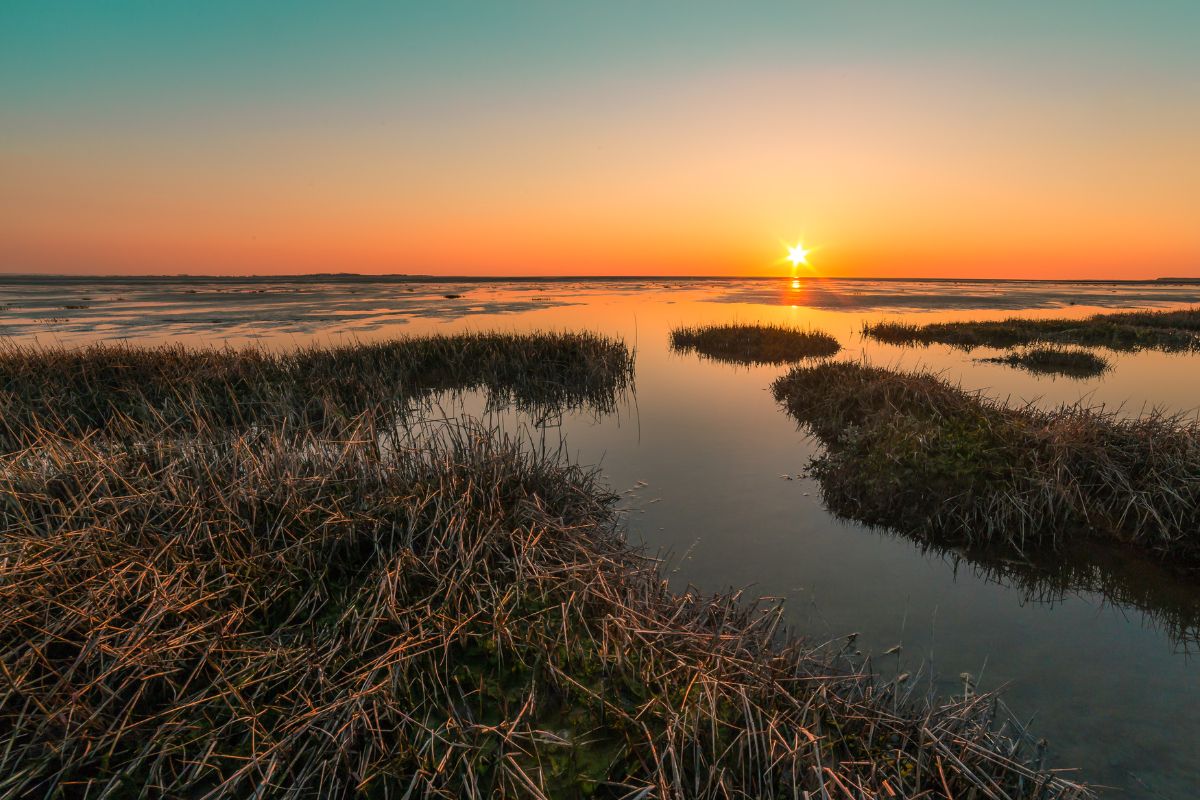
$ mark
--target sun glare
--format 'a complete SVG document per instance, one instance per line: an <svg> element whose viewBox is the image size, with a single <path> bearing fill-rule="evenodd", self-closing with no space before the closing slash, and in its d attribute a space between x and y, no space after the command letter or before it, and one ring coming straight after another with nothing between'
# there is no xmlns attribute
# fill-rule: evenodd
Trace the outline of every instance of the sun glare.
<svg viewBox="0 0 1200 800"><path fill-rule="evenodd" d="M787 247L788 251L787 259L790 261L793 267L797 267L801 265L808 265L807 258L810 251L803 246L803 244L798 242L796 245Z"/></svg>

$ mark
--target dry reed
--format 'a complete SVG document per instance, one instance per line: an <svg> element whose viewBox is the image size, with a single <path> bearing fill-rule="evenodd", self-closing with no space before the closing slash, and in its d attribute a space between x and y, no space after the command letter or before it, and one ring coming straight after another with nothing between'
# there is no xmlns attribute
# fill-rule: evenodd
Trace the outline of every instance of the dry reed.
<svg viewBox="0 0 1200 800"><path fill-rule="evenodd" d="M494 797L757 798L766 797L1079 798L1088 792L1040 766L1040 754L1022 749L1023 729L1003 721L993 696L968 694L929 708L901 684L882 684L779 632L781 609L748 607L736 598L669 593L657 565L626 545L611 497L593 473L491 430L467 425L413 435L401 448L381 448L379 432L365 427L343 441L255 432L237 436L91 440L25 435L38 446L0 458L0 780L0 797Z"/></svg>

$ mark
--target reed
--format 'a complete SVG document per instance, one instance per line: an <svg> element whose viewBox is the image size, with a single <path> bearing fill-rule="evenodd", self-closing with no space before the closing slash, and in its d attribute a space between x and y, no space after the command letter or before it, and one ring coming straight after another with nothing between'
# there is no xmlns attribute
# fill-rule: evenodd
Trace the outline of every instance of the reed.
<svg viewBox="0 0 1200 800"><path fill-rule="evenodd" d="M1077 379L1085 379L1099 376L1112 369L1109 360L1088 351L1055 347L1034 347L1018 352L980 360L987 362L1005 364L1036 374L1061 375Z"/></svg>
<svg viewBox="0 0 1200 800"><path fill-rule="evenodd" d="M0 348L0 450L10 452L29 444L29 431L51 431L64 436L83 435L113 426L155 432L168 429L180 436L203 428L241 430L264 426L335 433L365 412L395 415L420 399L441 391L486 390L494 405L513 404L532 411L588 408L598 412L611 411L633 382L634 355L624 343L595 333L477 333L399 338L383 342L304 347L278 353L256 348L191 348L180 345L145 347L122 344L98 344L80 348L26 346L9 342Z"/></svg>
<svg viewBox="0 0 1200 800"><path fill-rule="evenodd" d="M703 356L723 362L747 365L775 365L831 356L840 351L840 345L834 337L822 331L798 329L779 325L747 324L729 324L676 328L670 332L671 349L680 352L696 352Z"/></svg>
<svg viewBox="0 0 1200 800"><path fill-rule="evenodd" d="M780 609L743 604L738 597L670 593L657 564L626 544L612 496L591 472L490 429L463 425L415 432L404 447L380 448L378 432L364 427L343 440L285 437L276 432L140 441L59 438L42 431L35 447L0 458L0 731L0 796L127 797L720 797L1086 797L1088 791L1030 762L1023 729L1006 723L994 697L969 693L933 706L780 632Z"/></svg>
<svg viewBox="0 0 1200 800"><path fill-rule="evenodd" d="M772 385L776 398L827 445L812 467L829 507L846 516L918 535L982 546L1001 544L1020 550L1059 547L1079 538L1104 537L1130 545L1181 567L1200 563L1200 426L1193 420L1155 414L1132 418L1075 404L1045 411L1030 406L1014 407L963 390L930 373L902 373L855 363L831 363L794 369Z"/></svg>
<svg viewBox="0 0 1200 800"><path fill-rule="evenodd" d="M936 323L921 325L896 322L877 322L864 324L863 335L884 343L900 345L925 345L940 343L967 350L983 346L1003 349L1034 344L1071 345L1102 347L1116 351L1159 350L1169 352L1185 352L1200 349L1200 309L1191 308L1182 310L1126 312L1094 315L1083 319L1040 319L1014 318L998 321L969 321Z"/></svg>

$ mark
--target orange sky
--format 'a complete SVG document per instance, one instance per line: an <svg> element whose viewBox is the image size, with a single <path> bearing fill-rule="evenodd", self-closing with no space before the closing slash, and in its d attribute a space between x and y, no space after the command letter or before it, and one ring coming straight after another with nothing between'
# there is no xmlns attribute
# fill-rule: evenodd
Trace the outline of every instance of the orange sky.
<svg viewBox="0 0 1200 800"><path fill-rule="evenodd" d="M163 43L149 51L122 28L70 19L75 40L29 13L26 61L11 53L0 65L7 102L0 106L0 270L12 272L205 273L398 272L448 274L789 274L782 243L804 239L817 275L1140 278L1200 274L1200 75L1150 48L1105 52L1102 33L1057 44L1020 27L975 49L932 42L927 51L873 49L827 20L844 41L812 51L779 48L767 19L745 29L706 25L712 53L697 53L690 38L661 54L620 27L582 56L564 45L514 63L521 40L486 41L494 61L472 51L392 56L408 29L397 23L394 38L311 49L320 39L296 39L297 50L264 51L253 35L238 49L229 28L215 23L194 35L231 49L229 75L214 66L212 50L180 55ZM177 20L151 18L148 24L165 35L192 30ZM445 20L437 33L454 41L454 25ZM351 52L364 62L321 61Z"/></svg>

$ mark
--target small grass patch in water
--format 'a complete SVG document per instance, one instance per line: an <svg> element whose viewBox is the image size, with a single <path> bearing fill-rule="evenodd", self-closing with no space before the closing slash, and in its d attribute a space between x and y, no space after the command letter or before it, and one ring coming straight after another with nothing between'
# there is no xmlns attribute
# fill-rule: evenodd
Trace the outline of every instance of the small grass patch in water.
<svg viewBox="0 0 1200 800"><path fill-rule="evenodd" d="M284 438L275 433L120 444L48 439L0 463L0 663L4 677L0 793L5 796L334 797L944 797L1084 798L1089 792L1041 766L1021 727L1006 727L995 697L971 692L930 706L917 687L873 680L853 658L780 634L781 608L757 609L731 597L673 594L657 565L627 544L610 494L593 473L485 428L441 428L408 448L380 449L370 428L341 440Z"/></svg>
<svg viewBox="0 0 1200 800"><path fill-rule="evenodd" d="M1077 379L1085 379L1099 376L1111 369L1111 363L1106 359L1088 351L1055 347L1035 347L1018 352L996 357L980 359L985 362L1005 364L1037 374L1061 375Z"/></svg>
<svg viewBox="0 0 1200 800"><path fill-rule="evenodd" d="M419 399L441 391L486 390L496 405L512 404L537 413L585 408L601 412L612 410L622 394L632 387L635 356L623 341L593 333L538 332L530 333L474 333L396 338L388 341L270 351L259 348L194 348L177 345L146 347L124 344L98 344L83 347L0 345L0 450L11 451L28 444L28 436L47 432L67 436L85 435L118 424L127 431L133 424L149 432L170 428L176 436L214 427L238 430L266 427L335 432L365 413L395 414Z"/></svg>
<svg viewBox="0 0 1200 800"><path fill-rule="evenodd" d="M864 324L863 335L884 343L909 346L939 343L967 350L983 346L1003 349L1036 344L1078 345L1088 347L1103 347L1117 351L1159 350L1169 352L1182 352L1200 350L1200 309L1190 308L1174 311L1126 312L1094 315L1083 319L1040 319L1014 318L998 321L970 321L934 323L923 325L887 321Z"/></svg>
<svg viewBox="0 0 1200 800"><path fill-rule="evenodd" d="M912 534L973 545L1056 549L1067 540L1101 536L1130 545L1179 566L1200 566L1200 425L1196 421L1154 414L1128 419L1104 410L1072 405L1046 411L1029 406L1015 408L956 387L933 374L897 372L855 363L829 363L795 369L772 384L775 397L827 445L811 466L827 504L837 514Z"/></svg>
<svg viewBox="0 0 1200 800"><path fill-rule="evenodd" d="M749 324L728 324L676 328L670 332L671 348L679 352L696 352L703 356L724 362L747 365L775 365L800 361L805 359L830 357L840 351L840 346L835 337L821 331L799 329L777 325Z"/></svg>

